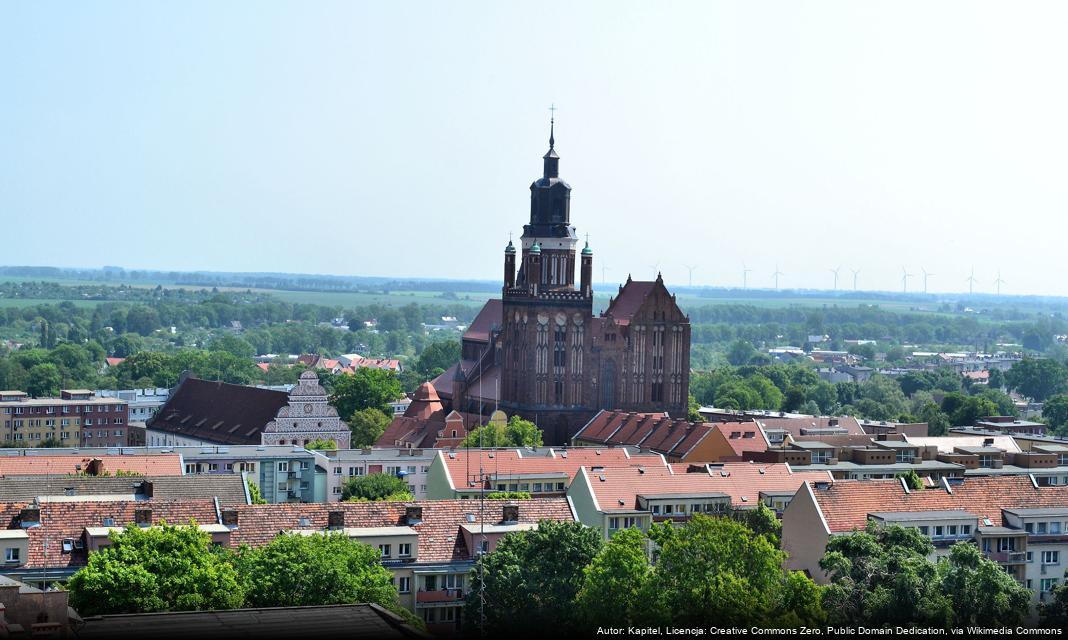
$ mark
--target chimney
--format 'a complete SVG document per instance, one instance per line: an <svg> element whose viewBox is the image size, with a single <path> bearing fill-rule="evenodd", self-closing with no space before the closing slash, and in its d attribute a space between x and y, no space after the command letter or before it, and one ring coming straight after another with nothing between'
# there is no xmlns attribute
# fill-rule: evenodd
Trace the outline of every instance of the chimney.
<svg viewBox="0 0 1068 640"><path fill-rule="evenodd" d="M152 523L152 509L137 509L135 512L135 524L140 527L149 527Z"/></svg>
<svg viewBox="0 0 1068 640"><path fill-rule="evenodd" d="M238 528L239 524L239 512L235 509L227 509L221 511L222 524L232 529Z"/></svg>
<svg viewBox="0 0 1068 640"><path fill-rule="evenodd" d="M152 498L154 494L154 486L152 481L147 479L141 482L141 491L145 498Z"/></svg>
<svg viewBox="0 0 1068 640"><path fill-rule="evenodd" d="M423 510L421 506L406 506L405 511L405 523L410 526L420 524L423 516L422 514Z"/></svg>
<svg viewBox="0 0 1068 640"><path fill-rule="evenodd" d="M91 476L100 476L103 470L103 461L98 458L93 458L86 463L85 474Z"/></svg>
<svg viewBox="0 0 1068 640"><path fill-rule="evenodd" d="M344 511L330 511L328 514L328 529L333 530L340 530L345 528L345 515Z"/></svg>
<svg viewBox="0 0 1068 640"><path fill-rule="evenodd" d="M502 523L513 524L519 522L519 505L504 505L502 511Z"/></svg>
<svg viewBox="0 0 1068 640"><path fill-rule="evenodd" d="M26 528L40 525L40 509L38 505L33 504L22 509L19 514L19 523L22 528Z"/></svg>

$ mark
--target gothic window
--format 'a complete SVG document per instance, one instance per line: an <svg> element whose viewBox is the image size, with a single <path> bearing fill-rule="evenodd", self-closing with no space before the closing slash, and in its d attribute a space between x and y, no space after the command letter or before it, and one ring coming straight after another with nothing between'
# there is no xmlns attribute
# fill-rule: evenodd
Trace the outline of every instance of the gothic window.
<svg viewBox="0 0 1068 640"><path fill-rule="evenodd" d="M554 367L561 369L566 365L566 331L564 327L559 326L555 329L554 338Z"/></svg>

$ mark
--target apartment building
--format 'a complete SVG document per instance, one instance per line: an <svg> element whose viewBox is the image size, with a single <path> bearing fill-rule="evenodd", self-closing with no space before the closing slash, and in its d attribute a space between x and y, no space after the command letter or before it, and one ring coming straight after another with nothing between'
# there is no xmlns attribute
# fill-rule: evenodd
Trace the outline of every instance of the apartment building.
<svg viewBox="0 0 1068 640"><path fill-rule="evenodd" d="M209 446L175 447L169 449L181 454L183 461L183 470L186 475L201 474L244 474L259 488L262 498L269 503L304 502L324 502L328 499L327 468L317 454L298 446L264 445L213 445Z"/></svg>
<svg viewBox="0 0 1068 640"><path fill-rule="evenodd" d="M1052 589L1062 581L1068 559L1068 486L1040 486L1034 477L1016 475L1000 477L989 476L943 479L937 486L912 491L902 480L838 481L832 484L805 482L783 514L782 548L789 554L788 568L805 571L818 582L828 582L819 562L831 537L864 529L868 522L914 528L931 539L935 549L932 558L948 554L950 546L962 541L977 544L984 554L1034 593L1034 603L1047 599Z"/></svg>
<svg viewBox="0 0 1068 640"><path fill-rule="evenodd" d="M909 442L919 445L924 449L923 455L958 464L964 467L964 476L1032 475L1041 486L1068 484L1068 445L1033 435L1034 440L1024 440L1025 436L1013 436L971 431L955 431L949 436L930 438L909 438Z"/></svg>
<svg viewBox="0 0 1068 640"><path fill-rule="evenodd" d="M177 454L129 455L91 452L75 449L0 449L0 477L7 479L19 477L70 476L179 476L183 474L181 456Z"/></svg>
<svg viewBox="0 0 1068 640"><path fill-rule="evenodd" d="M30 398L25 392L0 390L0 441L17 446L34 447L46 442L58 442L62 446L93 446L104 447L127 445L129 414L128 402L115 398L97 398L90 390L63 390L59 398Z"/></svg>
<svg viewBox="0 0 1068 640"><path fill-rule="evenodd" d="M655 453L634 453L625 448L577 447L579 448L495 449L491 450L461 449L453 451L436 451L427 476L427 498L432 499L474 499L484 492L528 492L534 497L563 496L582 466L605 467L664 467L667 463L662 455Z"/></svg>
<svg viewBox="0 0 1068 640"><path fill-rule="evenodd" d="M195 521L198 527L210 535L213 543L228 548L265 545L280 535L322 535L335 532L378 549L383 565L392 572L403 605L423 619L431 633L451 635L461 631L461 612L468 587L467 577L479 555L493 550L506 534L536 528L541 520L574 521L574 516L565 497L515 502L491 500L481 504L457 500L432 502L240 505L220 508L214 499L159 500L80 500L0 503L0 522L10 523L0 531L0 548L6 561L5 574L39 586L61 583L87 562L90 554L110 544L108 533L128 525L146 527Z"/></svg>
<svg viewBox="0 0 1068 640"><path fill-rule="evenodd" d="M965 467L953 461L936 457L934 453L909 440L895 439L903 436L874 436L866 435L809 435L787 436L785 440L763 452L746 452L745 459L767 462L786 462L799 469L829 472L835 479L887 479L911 471L921 476L937 479L964 475Z"/></svg>
<svg viewBox="0 0 1068 640"><path fill-rule="evenodd" d="M402 477L408 484L409 490L417 500L426 499L428 489L428 476L431 464L439 451L432 449L427 449L392 447L376 448L344 449L325 451L314 451L320 465L327 470L326 479L326 501L337 501L341 500L343 484L350 478L378 473L385 473Z"/></svg>
<svg viewBox="0 0 1068 640"><path fill-rule="evenodd" d="M621 529L636 527L644 531L655 522L684 522L697 513L708 515L725 514L734 510L751 509L762 503L781 514L804 481L831 483L833 478L826 472L795 472L786 464L764 464L747 462L702 465L674 464L660 466L602 467L582 466L567 492L580 522L599 530L607 540Z"/></svg>

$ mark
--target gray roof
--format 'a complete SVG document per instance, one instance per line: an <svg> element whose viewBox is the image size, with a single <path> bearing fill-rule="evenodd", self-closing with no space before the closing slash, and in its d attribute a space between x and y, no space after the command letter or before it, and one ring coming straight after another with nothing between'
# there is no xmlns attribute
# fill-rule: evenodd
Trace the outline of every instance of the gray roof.
<svg viewBox="0 0 1068 640"><path fill-rule="evenodd" d="M151 481L152 498L167 500L218 498L220 505L225 506L248 504L244 480L241 475L228 473L179 476L133 477L94 476L45 477L41 476L5 478L0 484L0 502L28 502L38 497L58 496L97 497L103 499L107 497L123 496L127 499L147 499L142 481Z"/></svg>
<svg viewBox="0 0 1068 640"><path fill-rule="evenodd" d="M872 512L867 515L883 520L900 521L954 520L971 519L978 520L980 516L963 510L933 510L931 511L901 512Z"/></svg>
<svg viewBox="0 0 1068 640"><path fill-rule="evenodd" d="M1044 516L1062 516L1068 513L1068 507L1054 507L1052 508L1023 508L1003 509L1003 511L1021 517Z"/></svg>
<svg viewBox="0 0 1068 640"><path fill-rule="evenodd" d="M923 471L938 470L944 471L965 469L962 465L934 460L924 460L920 463L911 463L861 464L848 461L841 461L836 464L822 464L800 465L794 466L794 470L808 470L831 471L839 470L870 471L878 471L882 470L895 472L911 470Z"/></svg>

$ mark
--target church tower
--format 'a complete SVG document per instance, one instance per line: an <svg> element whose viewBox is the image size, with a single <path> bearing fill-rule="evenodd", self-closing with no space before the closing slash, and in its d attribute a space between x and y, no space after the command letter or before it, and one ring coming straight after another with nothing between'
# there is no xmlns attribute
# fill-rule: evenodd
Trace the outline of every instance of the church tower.
<svg viewBox="0 0 1068 640"><path fill-rule="evenodd" d="M559 177L559 156L555 149L554 121L551 121L549 150L543 157L543 175L530 185L530 216L521 236L519 256L510 242L505 252L505 272L502 301L500 400L502 409L509 413L516 411L537 422L546 433L567 429L568 414L585 412L588 390L584 371L592 317L592 251L586 246L581 257L582 283L576 288L577 240L575 228L570 222L570 186Z"/></svg>

